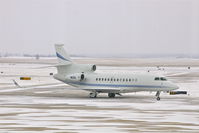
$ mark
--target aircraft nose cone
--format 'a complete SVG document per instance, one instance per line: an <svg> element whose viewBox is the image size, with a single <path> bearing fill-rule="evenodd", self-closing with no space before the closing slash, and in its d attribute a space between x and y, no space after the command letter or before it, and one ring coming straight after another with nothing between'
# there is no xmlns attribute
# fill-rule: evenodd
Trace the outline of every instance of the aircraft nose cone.
<svg viewBox="0 0 199 133"><path fill-rule="evenodd" d="M176 89L174 90L179 89L179 86L178 86L174 84L173 85L173 89Z"/></svg>
<svg viewBox="0 0 199 133"><path fill-rule="evenodd" d="M173 90L180 89L178 88L180 87L175 84L171 82L169 84L170 89Z"/></svg>
<svg viewBox="0 0 199 133"><path fill-rule="evenodd" d="M176 89L179 89L179 86L176 85Z"/></svg>

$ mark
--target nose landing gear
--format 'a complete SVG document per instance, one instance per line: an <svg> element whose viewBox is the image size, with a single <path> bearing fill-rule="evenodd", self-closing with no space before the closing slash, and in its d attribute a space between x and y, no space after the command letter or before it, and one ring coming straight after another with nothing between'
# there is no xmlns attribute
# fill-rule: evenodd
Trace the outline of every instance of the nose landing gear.
<svg viewBox="0 0 199 133"><path fill-rule="evenodd" d="M160 91L157 91L156 95L154 95L158 98L156 98L158 102L160 99Z"/></svg>

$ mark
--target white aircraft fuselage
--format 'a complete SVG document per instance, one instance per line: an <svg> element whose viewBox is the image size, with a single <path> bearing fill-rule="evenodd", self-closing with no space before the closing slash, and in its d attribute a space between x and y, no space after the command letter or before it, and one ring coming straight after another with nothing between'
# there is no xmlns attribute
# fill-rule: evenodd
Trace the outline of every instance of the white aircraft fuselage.
<svg viewBox="0 0 199 133"><path fill-rule="evenodd" d="M55 45L57 57L58 57L59 63L56 67L57 67L58 73L54 75L54 78L72 86L88 91L90 91L90 97L93 98L97 97L97 94L102 93L108 93L109 98L110 97L115 97L116 94L121 95L121 93L126 93L143 91L147 91L151 92L154 91L156 92L157 100L161 100L159 96L161 91L168 92L179 88L178 86L171 82L167 80L167 78L163 76L155 74L152 74L148 72L146 73L123 73L119 72L115 73L109 72L105 73L97 72L96 69L96 65L76 64L72 61L65 51L63 47L63 45Z"/></svg>

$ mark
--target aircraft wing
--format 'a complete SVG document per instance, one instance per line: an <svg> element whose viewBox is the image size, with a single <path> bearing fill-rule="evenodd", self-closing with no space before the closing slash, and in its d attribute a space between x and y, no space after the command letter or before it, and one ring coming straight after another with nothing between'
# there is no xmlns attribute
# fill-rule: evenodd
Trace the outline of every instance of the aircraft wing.
<svg viewBox="0 0 199 133"><path fill-rule="evenodd" d="M36 89L49 88L53 87L66 86L66 84L61 83L57 83L46 85L38 85L26 86L22 86L18 84L14 79L13 81L14 85L18 88L16 88L5 90L0 90L0 92L6 92L19 91L23 90ZM108 93L110 92L114 93L118 93L124 89L120 88L114 88L108 87L100 88L102 87L96 88L88 86L81 86L83 87L76 88L72 88L74 91L74 89L79 90L83 90L93 92L93 91L96 92Z"/></svg>
<svg viewBox="0 0 199 133"><path fill-rule="evenodd" d="M14 88L5 90L0 90L0 92L6 92L19 91L24 90L35 89L39 89L46 88L49 87L47 88L62 86L66 86L66 84L60 83L55 83L47 85L43 85L39 84L41 85L36 85L22 86L18 84L14 79L13 81L14 85L18 88Z"/></svg>

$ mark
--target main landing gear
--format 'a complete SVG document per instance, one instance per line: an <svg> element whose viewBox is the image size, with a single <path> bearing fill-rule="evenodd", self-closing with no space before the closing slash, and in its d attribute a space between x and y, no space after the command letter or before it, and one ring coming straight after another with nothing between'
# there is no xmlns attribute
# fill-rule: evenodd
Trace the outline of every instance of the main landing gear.
<svg viewBox="0 0 199 133"><path fill-rule="evenodd" d="M98 94L98 92L91 92L89 95L90 98L96 98ZM108 97L111 98L115 98L116 94L120 96L122 95L118 93L108 93Z"/></svg>
<svg viewBox="0 0 199 133"><path fill-rule="evenodd" d="M97 92L92 92L89 94L90 98L96 98L97 96Z"/></svg>
<svg viewBox="0 0 199 133"><path fill-rule="evenodd" d="M160 91L157 91L156 95L154 95L158 98L156 98L158 102L160 99Z"/></svg>
<svg viewBox="0 0 199 133"><path fill-rule="evenodd" d="M108 97L110 98L114 98L115 97L115 93L108 93Z"/></svg>

